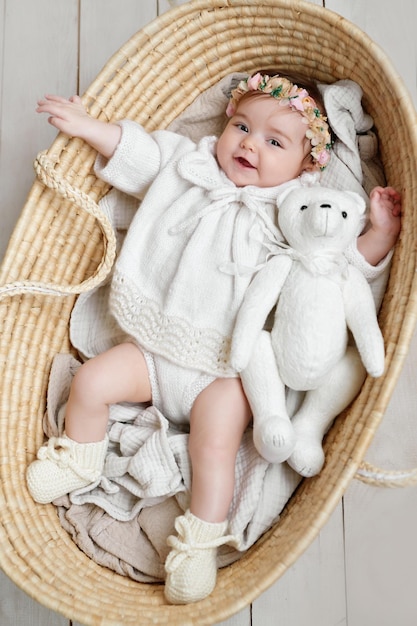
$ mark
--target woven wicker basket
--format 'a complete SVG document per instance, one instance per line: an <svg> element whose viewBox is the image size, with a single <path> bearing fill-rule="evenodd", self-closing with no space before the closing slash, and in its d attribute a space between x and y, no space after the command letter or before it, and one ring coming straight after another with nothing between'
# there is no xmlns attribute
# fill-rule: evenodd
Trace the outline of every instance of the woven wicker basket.
<svg viewBox="0 0 417 626"><path fill-rule="evenodd" d="M404 86L381 50L360 30L336 14L312 4L286 0L194 0L167 13L136 34L111 59L83 97L92 114L106 120L127 117L136 119L148 129L166 126L199 94L227 73L277 65L289 69L299 68L324 82L350 77L363 87L365 107L374 118L379 137L381 156L388 182L403 192L403 229L393 262L390 279L380 316L386 347L386 374L377 380L367 379L358 398L336 422L326 440L326 465L318 477L305 481L290 500L279 523L258 541L240 561L220 571L217 588L208 599L192 605L176 607L166 605L161 585L139 584L99 566L78 550L59 523L54 506L37 506L26 491L25 470L43 441L42 425L47 383L52 358L57 352L69 351L68 322L75 295L101 277L110 267L115 249L94 218L95 203L108 189L91 173L95 153L82 142L59 135L46 154L53 167L37 162L43 181L35 181L12 238L1 271L0 284L9 286L0 290L1 363L0 464L0 566L17 585L46 606L86 625L170 624L214 624L243 608L275 581L309 545L329 517L359 467L387 405L403 363L416 320L417 148L416 114ZM68 295L60 297L41 289L37 283L68 285ZM89 195L74 195L69 185Z"/></svg>

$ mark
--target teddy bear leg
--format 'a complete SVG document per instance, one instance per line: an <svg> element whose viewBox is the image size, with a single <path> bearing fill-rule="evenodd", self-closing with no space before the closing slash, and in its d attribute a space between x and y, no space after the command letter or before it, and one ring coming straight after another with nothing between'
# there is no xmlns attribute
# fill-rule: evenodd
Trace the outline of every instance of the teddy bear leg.
<svg viewBox="0 0 417 626"><path fill-rule="evenodd" d="M345 355L333 370L327 381L316 389L307 392L302 406L294 416L292 421L296 436L296 442L294 450L288 460L289 465L302 476L310 477L319 473L324 463L324 454L322 446L322 439L335 418L357 395L364 381L366 372L359 355L355 347L348 347Z"/></svg>
<svg viewBox="0 0 417 626"><path fill-rule="evenodd" d="M253 413L253 434L254 444L260 455L270 463L280 463L286 460L293 451L295 443L295 432L286 410L285 387L279 375L269 333L263 330L255 346L249 364L241 373L241 381Z"/></svg>

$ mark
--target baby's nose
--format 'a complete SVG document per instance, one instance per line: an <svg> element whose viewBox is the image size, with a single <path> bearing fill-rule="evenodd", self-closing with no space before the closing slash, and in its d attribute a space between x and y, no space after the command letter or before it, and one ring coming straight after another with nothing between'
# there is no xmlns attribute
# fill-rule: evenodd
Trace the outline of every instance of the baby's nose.
<svg viewBox="0 0 417 626"><path fill-rule="evenodd" d="M245 149L249 150L250 151L254 151L256 147L256 143L253 137L252 137L248 135L244 137L241 143L241 146Z"/></svg>

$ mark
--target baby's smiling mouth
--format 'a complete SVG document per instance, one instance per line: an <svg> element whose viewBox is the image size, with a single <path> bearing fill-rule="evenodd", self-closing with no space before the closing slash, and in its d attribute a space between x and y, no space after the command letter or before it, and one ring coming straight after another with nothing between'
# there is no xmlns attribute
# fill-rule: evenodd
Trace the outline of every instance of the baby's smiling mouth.
<svg viewBox="0 0 417 626"><path fill-rule="evenodd" d="M255 168L249 161L242 157L236 157L236 160L242 167L251 169L255 169Z"/></svg>

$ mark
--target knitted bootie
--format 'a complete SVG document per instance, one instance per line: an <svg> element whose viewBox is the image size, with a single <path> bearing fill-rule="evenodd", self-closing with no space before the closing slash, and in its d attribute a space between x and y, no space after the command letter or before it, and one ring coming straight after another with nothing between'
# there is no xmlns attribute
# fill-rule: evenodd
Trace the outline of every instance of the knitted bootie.
<svg viewBox="0 0 417 626"><path fill-rule="evenodd" d="M174 604L184 604L201 600L208 596L215 588L217 573L217 548L233 537L224 536L229 522L213 523L205 522L187 511L183 516L179 516L174 523L178 536L170 536L166 542L172 549L166 560L165 567L167 575L165 583L165 595L167 600Z"/></svg>
<svg viewBox="0 0 417 626"><path fill-rule="evenodd" d="M39 449L36 460L28 467L26 476L29 491L35 501L42 504L50 503L57 498L93 483L101 476L103 470L105 457L108 445L108 437L99 442L87 443L77 443L65 435L61 437L52 437Z"/></svg>

